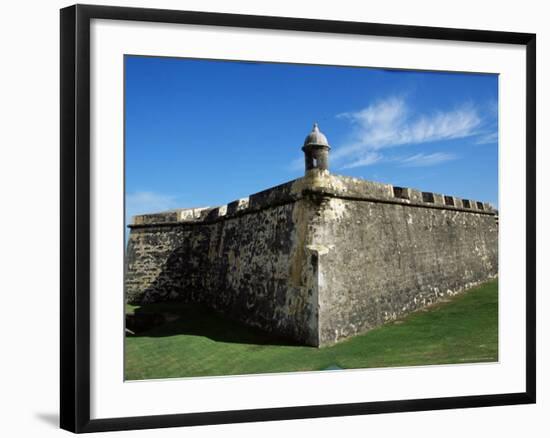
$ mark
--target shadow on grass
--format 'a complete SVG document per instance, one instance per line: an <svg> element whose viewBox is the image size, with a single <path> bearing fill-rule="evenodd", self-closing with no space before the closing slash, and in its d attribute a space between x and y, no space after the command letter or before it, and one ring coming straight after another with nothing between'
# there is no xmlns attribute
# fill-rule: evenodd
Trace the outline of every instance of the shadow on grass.
<svg viewBox="0 0 550 438"><path fill-rule="evenodd" d="M129 313L162 315L163 324L152 327L126 339L125 352L125 380L132 380L183 377L214 376L326 370L337 372L341 369L377 368L445 364L456 364L498 361L498 282L493 281L452 298L448 301L411 314L404 318L323 348L296 346L285 340L278 340L259 330L250 328L204 308L176 303L162 303L134 308L128 306Z"/></svg>
<svg viewBox="0 0 550 438"><path fill-rule="evenodd" d="M298 346L297 342L281 337L277 337L257 328L253 328L227 318L206 307L194 304L170 302L138 306L126 314L126 326L131 332L126 335L132 337L167 337L180 335L205 337L218 342L261 345Z"/></svg>

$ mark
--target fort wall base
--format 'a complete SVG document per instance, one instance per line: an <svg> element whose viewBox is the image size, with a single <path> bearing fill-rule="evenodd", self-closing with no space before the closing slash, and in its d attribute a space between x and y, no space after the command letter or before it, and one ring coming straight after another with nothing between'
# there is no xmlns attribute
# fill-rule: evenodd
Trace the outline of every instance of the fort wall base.
<svg viewBox="0 0 550 438"><path fill-rule="evenodd" d="M327 170L310 169L304 177L217 208L188 209L135 217L129 237L125 278L127 301L134 304L174 300L202 303L236 320L306 345L324 346L365 331L462 291L466 288L495 277L498 271L498 226L495 212L488 204L330 174Z"/></svg>

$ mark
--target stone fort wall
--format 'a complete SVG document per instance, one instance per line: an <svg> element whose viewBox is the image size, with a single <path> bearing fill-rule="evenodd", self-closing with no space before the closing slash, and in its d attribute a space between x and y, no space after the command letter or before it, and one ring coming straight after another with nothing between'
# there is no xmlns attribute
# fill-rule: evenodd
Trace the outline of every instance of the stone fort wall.
<svg viewBox="0 0 550 438"><path fill-rule="evenodd" d="M179 210L160 214L136 216L131 228L127 252L126 293L127 301L135 304L174 300L181 300L204 304L246 324L307 344L316 345L318 341L318 308L316 286L310 282L317 277L311 274L314 268L304 257L304 238L309 215L312 210L304 206L306 202L290 192L294 183L291 182L231 203L226 206L214 208Z"/></svg>
<svg viewBox="0 0 550 438"><path fill-rule="evenodd" d="M488 204L341 176L315 169L304 177L217 208L179 210L135 217L131 229L127 252L126 293L128 302L139 303L169 300L185 300L202 303L239 321L308 345L323 346L365 331L498 275L498 229L495 212Z"/></svg>
<svg viewBox="0 0 550 438"><path fill-rule="evenodd" d="M492 208L487 204L382 184L374 184L343 177L332 177L320 190L323 201L312 225L313 240L318 249L319 293L319 325L321 344L329 344L372 328L448 297L496 276L498 272L498 228Z"/></svg>

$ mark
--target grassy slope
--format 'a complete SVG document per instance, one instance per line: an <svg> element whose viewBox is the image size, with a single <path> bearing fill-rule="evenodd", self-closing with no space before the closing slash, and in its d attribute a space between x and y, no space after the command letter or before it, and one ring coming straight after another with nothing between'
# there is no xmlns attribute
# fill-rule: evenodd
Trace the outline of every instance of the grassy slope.
<svg viewBox="0 0 550 438"><path fill-rule="evenodd" d="M322 370L335 365L342 368L361 368L475 362L498 361L498 283L494 281L455 297L450 301L410 315L403 320L391 323L333 346L320 349L275 342L264 334L225 319L215 314L199 309L171 303L150 306L139 311L163 311L179 315L178 319L135 336L129 336L126 340L126 378L130 380L156 378L243 374L291 371ZM128 311L135 311L133 307L128 307Z"/></svg>

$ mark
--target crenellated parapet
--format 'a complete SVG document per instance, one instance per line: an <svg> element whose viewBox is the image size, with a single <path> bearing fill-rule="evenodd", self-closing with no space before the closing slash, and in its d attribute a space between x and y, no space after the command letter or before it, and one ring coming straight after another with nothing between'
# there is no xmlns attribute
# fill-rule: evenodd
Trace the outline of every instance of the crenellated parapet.
<svg viewBox="0 0 550 438"><path fill-rule="evenodd" d="M248 197L238 199L222 206L172 210L163 212L134 216L132 222L128 227L135 228L147 226L184 224L200 224L211 223L233 218L297 201L301 197L293 189L294 184L300 180L294 180L266 190L253 194Z"/></svg>
<svg viewBox="0 0 550 438"><path fill-rule="evenodd" d="M414 207L443 209L485 214L496 215L496 211L489 203L442 194L350 177L331 174L327 171L313 170L303 177L231 202L224 206L181 209L135 216L129 228L148 226L175 224L198 224L215 222L293 202L309 197L331 197L349 200L400 204Z"/></svg>

